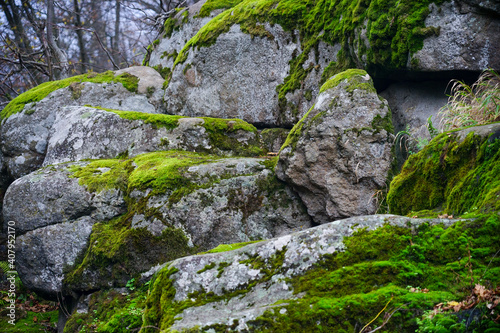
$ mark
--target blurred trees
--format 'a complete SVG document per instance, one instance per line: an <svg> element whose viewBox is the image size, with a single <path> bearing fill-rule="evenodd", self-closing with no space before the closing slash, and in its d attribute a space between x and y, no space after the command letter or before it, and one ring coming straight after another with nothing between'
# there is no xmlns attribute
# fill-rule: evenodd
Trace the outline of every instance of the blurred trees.
<svg viewBox="0 0 500 333"><path fill-rule="evenodd" d="M58 79L90 71L101 72L140 64L146 52L146 48L157 36L164 19L174 8L197 2L192 0L0 0L0 109L19 94L45 81Z"/></svg>

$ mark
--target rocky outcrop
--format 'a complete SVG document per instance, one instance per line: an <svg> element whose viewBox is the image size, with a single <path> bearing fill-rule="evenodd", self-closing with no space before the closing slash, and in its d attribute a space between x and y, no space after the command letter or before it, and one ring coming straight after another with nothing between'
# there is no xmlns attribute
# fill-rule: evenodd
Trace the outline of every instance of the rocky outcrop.
<svg viewBox="0 0 500 333"><path fill-rule="evenodd" d="M309 215L317 222L322 223L350 216L373 214L377 210L376 191L385 187L392 160L391 150L393 141L392 132L391 114L386 101L379 97L375 91L370 75L361 70L349 70L332 77L322 88L315 105L291 131L281 151L276 170L277 176L293 186L307 207Z"/></svg>
<svg viewBox="0 0 500 333"><path fill-rule="evenodd" d="M5 221L16 221L18 248L16 264L24 285L48 298L55 299L58 293L66 293L62 281L70 292L85 292L114 285L123 287L131 277L160 263L188 254L210 249L222 243L230 243L271 238L311 226L311 221L297 196L284 184L277 180L266 165L274 162L264 159L238 158L221 159L215 156L180 152L157 152L121 160L115 159L55 164L20 178L11 184L6 194L3 214Z"/></svg>
<svg viewBox="0 0 500 333"><path fill-rule="evenodd" d="M499 176L500 172L500 122L488 125L470 128L441 134L434 139L420 152L409 157L400 174L395 177L391 183L387 199L392 212L400 214L410 214L419 215L419 211L433 211L456 216L474 212L481 213L500 210L500 202L498 198L500 186Z"/></svg>
<svg viewBox="0 0 500 333"><path fill-rule="evenodd" d="M56 294L62 292L63 269L74 264L77 257L88 245L88 240L94 224L99 221L106 221L126 212L126 205L123 196L118 190L110 189L93 195L86 190L84 186L80 185L77 178L70 178L71 172L66 164L53 166L34 172L15 181L9 187L5 195L3 215L5 221L15 221L17 241L16 246L16 268L25 286L50 299L56 299Z"/></svg>
<svg viewBox="0 0 500 333"><path fill-rule="evenodd" d="M166 89L165 99L169 112L191 116L238 117L254 124L288 127L296 123L314 103L312 97L317 95L318 89L327 78L348 68L364 68L375 78L399 81L403 77L422 80L451 79L454 73L500 67L500 59L493 46L498 44L500 22L496 5L492 2L466 1L444 1L439 5L425 1L416 1L400 6L389 0L385 11L376 0L357 6L347 3L326 9L327 3L318 3L307 9L279 1L274 7L256 6L244 2L230 3L201 2L166 22L165 33L151 52L150 65L168 68L169 85Z"/></svg>
<svg viewBox="0 0 500 333"><path fill-rule="evenodd" d="M418 227L423 224L431 226L441 223L445 228L456 221L442 220L414 219L390 215L356 217L326 224L321 226L278 238L249 245L234 251L193 256L179 259L167 264L155 277L147 303L143 324L145 332L154 332L149 327L156 327L162 330L173 330L182 331L192 329L205 332L214 327L232 332L264 331L266 328L272 331L281 331L271 324L281 325L289 318L288 324L306 331L317 329L318 321L301 320L293 313L309 310L307 316L321 317L317 302L313 295L305 295L317 289L333 290L337 285L335 278L344 279L355 272L348 267L330 265L335 255L345 251L356 251L353 246L346 245L345 238L358 234L360 230L373 230L384 227L393 231L408 228L417 233ZM349 327L347 322L335 321L321 324L327 327ZM332 287L322 285L319 278L324 274ZM313 283L307 288L301 288L300 283ZM342 309L338 310L335 314L324 308L332 316L338 316ZM374 242L375 248L389 246ZM346 272L334 275L336 269ZM300 276L308 276L308 279L301 280ZM278 327L287 331L286 325ZM402 274L402 269L394 274ZM385 279L379 275L379 281ZM316 272L308 275L308 271Z"/></svg>
<svg viewBox="0 0 500 333"><path fill-rule="evenodd" d="M189 118L159 114L146 114L142 112L124 111L108 109L104 110L81 106L61 107L54 110L47 108L31 115L23 113L15 114L8 118L2 127L1 143L6 155L6 168L9 175L15 179L31 171L50 164L87 159L108 158L133 156L146 152L177 149L224 155L262 156L266 151L255 127L237 119Z"/></svg>

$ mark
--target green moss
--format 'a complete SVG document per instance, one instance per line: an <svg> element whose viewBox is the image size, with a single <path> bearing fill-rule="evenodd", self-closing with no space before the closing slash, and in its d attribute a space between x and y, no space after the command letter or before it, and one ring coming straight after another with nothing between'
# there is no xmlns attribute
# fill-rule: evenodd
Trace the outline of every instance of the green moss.
<svg viewBox="0 0 500 333"><path fill-rule="evenodd" d="M471 133L461 142L455 132L441 134L433 139L422 151L409 157L399 175L392 181L388 197L391 212L398 214L408 214L413 211L434 210L456 216L474 212L500 211L500 180L498 176L500 172L500 139L492 142L486 138L482 138Z"/></svg>
<svg viewBox="0 0 500 333"><path fill-rule="evenodd" d="M320 89L320 93L337 86L342 82L346 80L349 81L345 91L352 92L356 89L362 89L377 93L370 77L368 81L365 77L369 77L366 71L357 69L349 69L345 71L335 75L326 82Z"/></svg>
<svg viewBox="0 0 500 333"><path fill-rule="evenodd" d="M351 237L344 239L346 251L327 256L312 269L305 274L292 279L295 294L304 294L299 300L286 300L282 306L278 306L248 324L251 329L261 332L288 332L297 331L320 332L349 332L358 330L377 316L378 312L388 305L385 314L398 309L383 329L388 332L414 332L418 327L418 320L425 311L432 309L437 303L454 300L459 301L469 294L471 285L471 271L473 280L494 286L500 284L500 279L492 272L485 278L484 269L491 271L487 268L499 247L500 233L492 230L500 226L500 218L495 214L474 222L460 223L446 229L439 225L434 227L424 224L418 230L388 226L372 231L360 230ZM373 322L372 328L381 325L384 319L383 314ZM415 290L429 289L424 292L416 292L407 286L413 286ZM472 258L467 257L470 249ZM470 262L472 271L466 265ZM492 232L492 237L485 236Z"/></svg>
<svg viewBox="0 0 500 333"><path fill-rule="evenodd" d="M129 174L134 168L131 160L100 160L94 161L84 166L73 165L69 169L72 173L69 178L79 178L79 184L86 186L87 190L91 192L99 192L110 189L118 189L125 192L127 188Z"/></svg>
<svg viewBox="0 0 500 333"><path fill-rule="evenodd" d="M22 111L26 104L37 102L48 96L52 92L59 89L65 88L73 84L72 93L74 98L79 98L81 94L81 88L76 88L78 87L77 83L85 82L102 83L115 82L120 83L127 89L132 92L137 92L138 83L139 79L136 77L127 73L116 76L111 70L100 74L93 73L93 72L68 78L63 80L46 82L20 95L9 103L0 113L0 119L5 119L14 114ZM80 93L76 92L80 89Z"/></svg>
<svg viewBox="0 0 500 333"><path fill-rule="evenodd" d="M314 109L315 105L313 105L306 114L302 117L300 121L296 123L292 129L290 131L285 141L280 150L280 154L286 147L291 146L291 152L292 154L294 150L295 151L297 143L300 137L303 128L306 123L306 121L313 109Z"/></svg>
<svg viewBox="0 0 500 333"><path fill-rule="evenodd" d="M238 249L247 245L259 242L261 241L259 240L255 241L251 241L239 243L227 244L221 244L219 245L215 248L208 251L199 253L200 254L217 253L230 251ZM211 268L216 266L213 262L213 266Z"/></svg>
<svg viewBox="0 0 500 333"><path fill-rule="evenodd" d="M220 158L215 156L184 152L167 151L163 152L156 152L137 156L133 160L137 167L130 175L128 181L128 191L135 189L144 190L151 189L153 195L163 193L187 186L192 182L182 175L188 167L199 164L215 161Z"/></svg>
<svg viewBox="0 0 500 333"><path fill-rule="evenodd" d="M204 122L203 126L207 131L211 144L224 151L231 151L240 156L259 156L265 154L266 150L262 147L262 143L257 138L258 130L252 125L239 119L223 119L203 117ZM248 141L248 144L242 144L234 137L231 134L241 130L256 134L256 139Z"/></svg>
<svg viewBox="0 0 500 333"><path fill-rule="evenodd" d="M146 295L144 288L141 288L129 294L124 294L120 293L115 290L103 290L92 294L89 301L89 313L74 313L69 319L65 326L64 332L83 332L122 333L138 330L142 325L142 315L144 310Z"/></svg>
<svg viewBox="0 0 500 333"><path fill-rule="evenodd" d="M243 1L244 0L207 0L203 5L199 12L198 17L208 17L211 13L213 11L219 9L225 9L234 7L234 6Z"/></svg>
<svg viewBox="0 0 500 333"><path fill-rule="evenodd" d="M135 120L142 120L144 123L151 124L157 128L165 128L170 130L178 127L178 120L186 117L174 115L159 114L143 113L144 112L126 111L114 110L110 109L98 108L100 109L115 113L124 119Z"/></svg>
<svg viewBox="0 0 500 333"><path fill-rule="evenodd" d="M135 214L149 214L142 208L137 206L130 210L127 214L104 223L97 223L93 227L89 242L89 246L76 262L75 266L66 268L64 284L70 288L81 290L91 290L96 288L96 280L98 288L109 288L111 282L113 287L124 287L127 281L154 266L189 254L196 253L197 249L188 247L188 240L182 230L167 226L160 235L156 236L144 228L132 229L131 224L132 219Z"/></svg>

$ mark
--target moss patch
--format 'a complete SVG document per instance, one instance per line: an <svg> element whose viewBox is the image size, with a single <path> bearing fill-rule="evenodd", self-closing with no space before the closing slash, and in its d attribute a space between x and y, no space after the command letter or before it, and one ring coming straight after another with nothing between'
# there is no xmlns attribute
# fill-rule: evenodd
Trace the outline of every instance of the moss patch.
<svg viewBox="0 0 500 333"><path fill-rule="evenodd" d="M131 228L133 214L147 213L138 207L132 209L125 215L105 223L98 223L93 226L88 248L75 266L68 270L64 280L65 286L72 289L87 291L97 288L109 288L111 282L113 287L123 287L130 280L151 267L189 254L196 253L196 248L190 248L184 232L169 226L158 237L143 228L135 229Z"/></svg>
<svg viewBox="0 0 500 333"><path fill-rule="evenodd" d="M387 197L391 212L397 214L419 214L412 213L424 210L433 210L456 216L474 212L500 211L500 205L500 144L500 140L492 141L470 133L461 143L455 131L441 134L435 138L420 152L410 156L404 165L401 172L391 183L390 190Z"/></svg>
<svg viewBox="0 0 500 333"><path fill-rule="evenodd" d="M89 303L89 313L75 313L71 316L66 324L64 331L69 333L76 332L93 332L122 333L138 330L142 325L142 318L147 292L147 285L132 292L124 294L112 289L99 291L91 295Z"/></svg>
<svg viewBox="0 0 500 333"><path fill-rule="evenodd" d="M215 248L208 251L199 253L200 254L217 253L230 251L238 249L247 245L259 242L261 241L259 240L255 241L251 241L239 243L227 244L221 244L219 245ZM213 267L216 265L212 266Z"/></svg>
<svg viewBox="0 0 500 333"><path fill-rule="evenodd" d="M137 92L138 83L139 79L135 76L126 73L116 76L111 70L100 74L89 73L72 77L57 81L46 82L20 95L10 102L0 113L0 119L5 119L14 114L22 111L25 105L26 104L40 101L54 91L63 88L67 87L73 84L72 93L74 98L79 98L82 92L78 93L78 89L82 89L76 84L83 82L102 83L115 82L120 83L128 90L132 92Z"/></svg>
<svg viewBox="0 0 500 333"><path fill-rule="evenodd" d="M349 82L345 90L352 93L355 89L361 89L376 93L376 91L373 85L373 82L369 76L366 71L357 69L349 69L345 71L335 75L323 84L320 89L320 93L333 88L337 86L342 82L346 80ZM368 76L368 80L366 79Z"/></svg>

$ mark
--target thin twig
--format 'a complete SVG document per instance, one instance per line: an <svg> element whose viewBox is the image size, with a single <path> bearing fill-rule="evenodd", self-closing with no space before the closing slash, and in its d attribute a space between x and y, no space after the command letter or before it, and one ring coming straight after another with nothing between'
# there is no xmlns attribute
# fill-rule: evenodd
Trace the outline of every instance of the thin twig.
<svg viewBox="0 0 500 333"><path fill-rule="evenodd" d="M372 333L377 331L378 330L382 329L388 322L393 315L393 314L399 310L403 307L408 305L410 303L406 303L401 306L397 308L389 314L382 324L382 325L366 333Z"/></svg>

